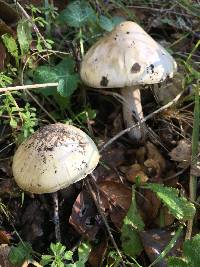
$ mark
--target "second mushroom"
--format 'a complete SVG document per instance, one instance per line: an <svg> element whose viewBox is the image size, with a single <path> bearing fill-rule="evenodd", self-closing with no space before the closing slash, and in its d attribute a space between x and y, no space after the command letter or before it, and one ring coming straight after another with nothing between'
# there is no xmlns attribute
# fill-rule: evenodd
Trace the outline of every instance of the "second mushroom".
<svg viewBox="0 0 200 267"><path fill-rule="evenodd" d="M130 127L137 122L140 122L143 118L143 113L140 93L141 85L161 83L167 78L172 78L174 73L177 69L177 65L175 61L169 53L137 24L130 21L126 21L113 28L115 29L103 37L89 49L82 61L80 74L83 81L89 86L97 88L122 88L121 92L124 99L123 110L124 121L127 127ZM139 128L134 128L129 132L131 139L140 140L145 129L145 124L140 124Z"/></svg>

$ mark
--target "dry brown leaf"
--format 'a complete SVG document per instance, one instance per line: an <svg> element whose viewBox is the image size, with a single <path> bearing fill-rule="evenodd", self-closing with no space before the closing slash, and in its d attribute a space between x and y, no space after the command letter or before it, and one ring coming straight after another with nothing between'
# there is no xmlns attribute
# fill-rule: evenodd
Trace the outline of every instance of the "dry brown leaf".
<svg viewBox="0 0 200 267"><path fill-rule="evenodd" d="M103 151L102 154L102 159L107 165L112 167L115 168L119 166L123 163L124 163L125 159L124 153L125 155L125 149L123 147L119 146L120 147L109 148Z"/></svg>
<svg viewBox="0 0 200 267"><path fill-rule="evenodd" d="M173 149L172 150L169 154L169 155L173 161L181 162L182 163L186 166L189 165L191 157L191 143L186 140L187 139L183 139L179 141L177 146Z"/></svg>
<svg viewBox="0 0 200 267"><path fill-rule="evenodd" d="M159 162L153 159L149 159L145 161L144 164L144 165L147 169L148 176L149 175L156 177L159 177L161 174L161 170Z"/></svg>
<svg viewBox="0 0 200 267"><path fill-rule="evenodd" d="M97 213L97 211L93 201L89 194L86 190L83 190L78 196L73 206L71 215L69 221L71 225L75 228L77 232L89 239L91 240L94 239L100 227L96 219Z"/></svg>
<svg viewBox="0 0 200 267"><path fill-rule="evenodd" d="M175 232L170 231L166 230L157 229L153 229L153 230L144 231L140 233L141 240L143 244L144 249L149 258L151 263L157 258L159 257L161 253L166 247L174 236ZM175 245L170 251L168 255L173 256L181 256L181 252L180 248L183 242L183 233L178 239L175 244ZM158 262L156 266L159 267L167 267L166 258L165 258Z"/></svg>
<svg viewBox="0 0 200 267"><path fill-rule="evenodd" d="M147 158L153 160L158 163L160 167L160 171L161 173L165 170L166 166L166 163L164 158L155 145L148 141L146 144L147 152Z"/></svg>
<svg viewBox="0 0 200 267"><path fill-rule="evenodd" d="M11 235L7 232L2 230L0 230L0 244L10 244L11 239L12 239Z"/></svg>
<svg viewBox="0 0 200 267"><path fill-rule="evenodd" d="M130 206L131 202L131 197L132 193L131 189L124 185L124 184L112 181L107 181L99 183L99 189L102 194L100 195L102 205L104 209L104 210L109 209L109 214L112 221L118 229L120 229L122 225L124 217L125 217ZM104 208L104 205L108 205L106 206Z"/></svg>
<svg viewBox="0 0 200 267"><path fill-rule="evenodd" d="M161 204L160 200L157 197L155 193L150 190L142 190L136 195L137 197L137 205L142 217L142 218L146 225L149 225L154 221L158 214Z"/></svg>
<svg viewBox="0 0 200 267"><path fill-rule="evenodd" d="M148 177L147 176L142 169L141 165L136 163L137 164L134 164L128 168L125 175L127 180L132 183L135 183L136 182L136 178L138 177L141 179L139 180L141 184L143 184L148 181Z"/></svg>
<svg viewBox="0 0 200 267"><path fill-rule="evenodd" d="M160 213L162 213L164 225L161 226L164 227L169 226L174 222L175 218L169 211L167 207L163 206L162 206L160 210ZM155 224L160 227L160 216L158 216L155 221Z"/></svg>
<svg viewBox="0 0 200 267"><path fill-rule="evenodd" d="M102 266L102 263L103 261L108 248L108 238L105 236L104 235L103 241L99 244L97 246L93 246L89 256L89 261L88 259L89 264L93 267L98 267Z"/></svg>
<svg viewBox="0 0 200 267"><path fill-rule="evenodd" d="M15 22L16 23L19 18L19 15L16 9L15 9L5 1L0 0L0 18L6 22L8 24L12 24L13 26Z"/></svg>
<svg viewBox="0 0 200 267"><path fill-rule="evenodd" d="M182 168L186 168L190 166L191 162L192 147L191 143L186 140L187 139L181 139L178 144L169 154L169 155L173 161L175 161L179 162L179 163L178 167ZM200 176L200 146L197 160L196 164L191 166L191 170L190 171L192 175L196 176Z"/></svg>
<svg viewBox="0 0 200 267"><path fill-rule="evenodd" d="M136 150L135 155L136 153L136 159L139 164L143 164L145 160L146 156L146 152L147 152L145 147L143 146L141 147L140 147Z"/></svg>
<svg viewBox="0 0 200 267"><path fill-rule="evenodd" d="M174 79L172 79L169 81L162 83L161 86L157 85L158 84L154 85L153 90L157 100L159 100L157 101L163 105L164 105L168 103L174 99L183 89L182 88L182 81L184 77L184 73L178 72L175 75Z"/></svg>

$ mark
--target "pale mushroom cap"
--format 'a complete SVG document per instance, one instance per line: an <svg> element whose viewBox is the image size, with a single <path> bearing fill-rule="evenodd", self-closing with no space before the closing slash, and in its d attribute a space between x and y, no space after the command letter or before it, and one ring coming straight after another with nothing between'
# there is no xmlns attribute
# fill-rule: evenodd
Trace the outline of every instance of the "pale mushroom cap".
<svg viewBox="0 0 200 267"><path fill-rule="evenodd" d="M92 139L84 132L74 126L58 123L45 126L40 129L18 147L13 159L13 172L14 178L19 187L26 191L39 194L55 192L70 185L82 179L94 170L98 163L99 159L99 154L96 146Z"/></svg>
<svg viewBox="0 0 200 267"><path fill-rule="evenodd" d="M137 24L131 21L127 21L120 24L111 32L102 38L89 49L82 61L80 74L82 79L88 86L100 88L105 87L109 88L130 86L140 84L152 84L162 82L168 77L173 77L173 73L175 72L177 67L176 63L170 54L149 35Z"/></svg>

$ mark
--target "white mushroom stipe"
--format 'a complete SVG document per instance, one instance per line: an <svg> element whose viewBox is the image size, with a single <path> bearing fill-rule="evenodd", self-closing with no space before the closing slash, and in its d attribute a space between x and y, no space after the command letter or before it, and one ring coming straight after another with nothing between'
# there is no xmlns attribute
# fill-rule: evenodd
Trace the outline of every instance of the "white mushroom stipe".
<svg viewBox="0 0 200 267"><path fill-rule="evenodd" d="M125 126L128 128L135 124L139 122L144 118L143 113L141 102L140 88L139 90L135 88L139 88L138 84L137 86L132 86L132 90L128 89L125 87L121 89L121 93L125 101L125 103L123 103L123 114ZM143 136L144 136L146 131L145 123L141 123L141 125L130 132L129 136L133 139L140 140L142 135Z"/></svg>
<svg viewBox="0 0 200 267"><path fill-rule="evenodd" d="M133 86L139 85L160 83L167 78L172 78L177 68L177 64L170 54L150 36L137 24L130 21L126 21L115 27L115 29L103 37L95 44L88 51L83 59L80 72L82 80L89 86L97 88L122 88L126 87L127 89L132 91L138 88ZM124 109L124 119L129 127L133 122L130 115L126 110L126 106ZM137 140L141 139L141 132L139 135L137 127L130 132L131 137ZM133 107L130 110L135 112L135 116L142 120L143 113L137 114L137 109ZM133 101L133 106L137 105ZM126 102L130 102L128 98Z"/></svg>
<svg viewBox="0 0 200 267"><path fill-rule="evenodd" d="M82 179L92 172L97 165L99 160L99 154L96 146L92 139L85 133L79 129L73 126L59 123L48 125L43 127L36 132L27 140L20 145L15 153L13 160L13 166L12 166L14 178L19 187L26 191L38 194L55 192L70 185Z"/></svg>

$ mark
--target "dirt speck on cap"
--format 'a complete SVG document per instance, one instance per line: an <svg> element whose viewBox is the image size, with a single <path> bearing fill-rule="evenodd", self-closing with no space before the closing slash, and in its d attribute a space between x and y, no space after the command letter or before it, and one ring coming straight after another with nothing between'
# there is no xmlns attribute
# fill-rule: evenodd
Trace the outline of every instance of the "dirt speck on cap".
<svg viewBox="0 0 200 267"><path fill-rule="evenodd" d="M102 76L102 80L101 78L100 84L101 86L105 86L106 87L108 85L109 81L107 78L108 77Z"/></svg>

